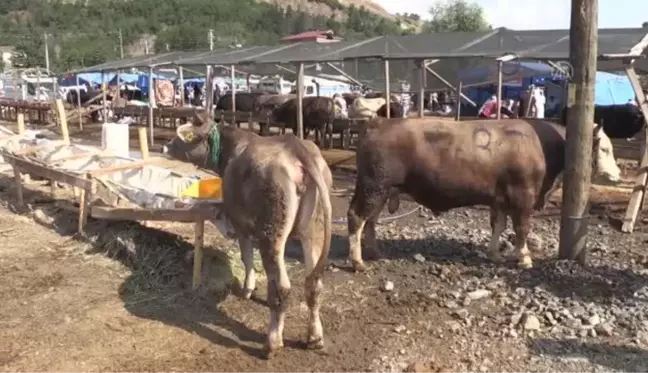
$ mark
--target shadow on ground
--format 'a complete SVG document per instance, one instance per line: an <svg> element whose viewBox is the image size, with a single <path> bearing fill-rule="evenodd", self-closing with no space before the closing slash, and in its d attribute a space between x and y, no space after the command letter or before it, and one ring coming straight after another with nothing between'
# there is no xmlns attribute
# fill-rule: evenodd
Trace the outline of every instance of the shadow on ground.
<svg viewBox="0 0 648 373"><path fill-rule="evenodd" d="M178 235L164 231L147 227L135 222L95 220L90 218L83 235L76 234L78 214L56 206L57 202L51 195L32 188L24 188L24 199L27 205L18 212L32 215L37 223L62 235L87 244L87 253L103 255L120 262L130 270L130 274L119 288L119 295L128 311L135 316L158 321L196 334L216 344L229 348L239 348L253 357L262 357L261 347L251 347L247 342L262 344L266 335L249 328L219 309L219 304L229 295L231 290L240 287L235 273L238 268L232 268L241 260L226 252L218 250L210 250L206 253L203 264L203 286L197 293L191 290L193 265L190 254L194 246ZM15 192L12 179L0 176L0 193L14 211L19 210L13 205ZM286 341L288 347L298 344ZM204 325L215 326L218 331Z"/></svg>
<svg viewBox="0 0 648 373"><path fill-rule="evenodd" d="M591 362L614 370L630 372L644 372L648 371L648 351L636 347L620 346L616 346L606 343L598 343L580 342L576 340L566 340L538 339L536 340L531 340L527 343L528 347L534 354L567 360L587 359Z"/></svg>

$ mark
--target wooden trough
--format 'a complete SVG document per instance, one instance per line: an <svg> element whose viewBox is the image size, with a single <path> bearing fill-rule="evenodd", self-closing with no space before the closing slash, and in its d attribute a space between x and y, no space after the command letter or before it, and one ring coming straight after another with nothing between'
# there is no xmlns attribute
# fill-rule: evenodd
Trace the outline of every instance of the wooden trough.
<svg viewBox="0 0 648 373"><path fill-rule="evenodd" d="M63 113L60 124L63 139L34 145L30 145L28 141L13 141L13 147L0 147L0 155L12 168L16 185L17 208L24 205L23 192L23 174L33 175L57 183L68 185L78 191L78 231L82 232L89 216L98 219L143 221L159 221L192 222L195 226L195 242L193 284L194 290L200 285L203 255L204 229L205 220L212 220L220 206L220 200L205 200L183 197L177 191L198 181L192 177L179 174L164 167L169 161L164 158L149 157L145 128L139 127L142 159L117 157L110 153L96 148L72 144L68 135L67 122ZM160 188L160 183L143 180L138 185L128 184L128 180L137 180L138 174L143 174L158 175L174 179L168 184L173 184L176 192L161 192L147 188ZM25 135L24 125L19 126L19 133L12 136L18 138ZM103 206L93 204L100 200Z"/></svg>

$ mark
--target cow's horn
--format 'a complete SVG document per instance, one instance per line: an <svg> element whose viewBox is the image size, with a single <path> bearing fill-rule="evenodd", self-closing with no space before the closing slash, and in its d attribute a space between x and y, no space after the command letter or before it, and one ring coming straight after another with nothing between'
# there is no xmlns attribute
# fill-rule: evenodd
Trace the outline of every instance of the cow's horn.
<svg viewBox="0 0 648 373"><path fill-rule="evenodd" d="M187 132L186 130L192 131L193 125L190 123L186 123L186 124L179 126L176 131L177 135L182 141L187 142L187 141L184 135L183 136L183 132Z"/></svg>
<svg viewBox="0 0 648 373"><path fill-rule="evenodd" d="M200 111L196 110L194 113L194 118L193 123L196 132L207 133L211 128L212 121L210 116L207 111Z"/></svg>

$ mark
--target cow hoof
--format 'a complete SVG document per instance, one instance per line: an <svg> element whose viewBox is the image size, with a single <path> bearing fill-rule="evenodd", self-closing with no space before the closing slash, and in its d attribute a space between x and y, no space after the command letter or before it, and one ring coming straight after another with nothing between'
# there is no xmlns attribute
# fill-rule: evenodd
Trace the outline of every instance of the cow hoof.
<svg viewBox="0 0 648 373"><path fill-rule="evenodd" d="M523 269L531 269L533 266L532 260L530 257L526 256L519 261L519 267Z"/></svg>
<svg viewBox="0 0 648 373"><path fill-rule="evenodd" d="M370 249L365 251L365 259L370 260L377 261L383 259L383 254L382 256L381 252L376 249Z"/></svg>
<svg viewBox="0 0 648 373"><path fill-rule="evenodd" d="M281 347L283 347L283 341L276 346L265 345L263 349L263 356L268 360L269 360L275 357L278 353Z"/></svg>
<svg viewBox="0 0 648 373"><path fill-rule="evenodd" d="M319 337L318 337L311 340L310 338L308 342L307 343L307 349L314 350L320 350L324 348L324 342L323 338Z"/></svg>
<svg viewBox="0 0 648 373"><path fill-rule="evenodd" d="M352 261L352 265L355 272L364 272L368 269L367 268L363 262L359 261Z"/></svg>
<svg viewBox="0 0 648 373"><path fill-rule="evenodd" d="M255 289L245 289L242 294L242 298L248 300L250 299Z"/></svg>

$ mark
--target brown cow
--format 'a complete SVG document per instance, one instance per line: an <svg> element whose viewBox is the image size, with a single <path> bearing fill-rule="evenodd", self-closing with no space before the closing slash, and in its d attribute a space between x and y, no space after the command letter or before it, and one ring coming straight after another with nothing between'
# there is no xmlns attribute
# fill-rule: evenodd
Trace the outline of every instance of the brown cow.
<svg viewBox="0 0 648 373"><path fill-rule="evenodd" d="M499 238L506 225L506 217L511 216L516 236L515 246L520 255L520 266L526 269L533 266L526 242L532 211L543 207L550 193L558 184L564 168L565 154L565 129L552 123L540 120L482 120L457 123L437 120L432 118L386 119L378 118L370 122L356 153L357 176L354 194L348 211L349 255L355 270L361 271L365 269L361 253L361 236L365 227L365 246L378 255L375 236L375 222L387 200L390 213L397 209L399 201L397 191L409 194L415 201L437 213L460 207L479 205L485 205L491 208L492 235L489 247L490 256L496 261L500 261ZM594 171L613 182L619 182L620 171L615 162L611 142L600 126L594 126Z"/></svg>
<svg viewBox="0 0 648 373"><path fill-rule="evenodd" d="M249 299L255 286L253 255L253 242L258 243L267 277L267 297L271 312L266 347L268 358L283 344L284 319L291 287L284 261L285 246L289 237L300 238L307 271L305 286L306 301L310 311L308 330L308 346L312 348L322 348L324 343L322 326L319 313L320 306L319 297L322 287L321 278L326 264L331 241L331 209L330 192L332 185L332 175L317 146L309 141L299 139L291 134L279 136L265 137L230 126L213 125L206 114L199 114L195 120L196 126L189 124L179 127L175 138L164 147L163 152L175 158L218 171L223 177L223 210L217 220L226 221L230 226L219 226L226 236L238 238L246 273L244 287L244 297Z"/></svg>
<svg viewBox="0 0 648 373"><path fill-rule="evenodd" d="M334 100L330 97L315 96L311 97L304 97L302 101L303 124L304 136L307 137L308 131L313 130L316 132L316 143L323 146L326 141L320 141L320 136L325 140L327 132L330 135L331 126L335 118L336 110ZM273 112L273 118L276 122L285 124L288 127L292 128L293 133L297 133L297 98L293 98L276 108Z"/></svg>

